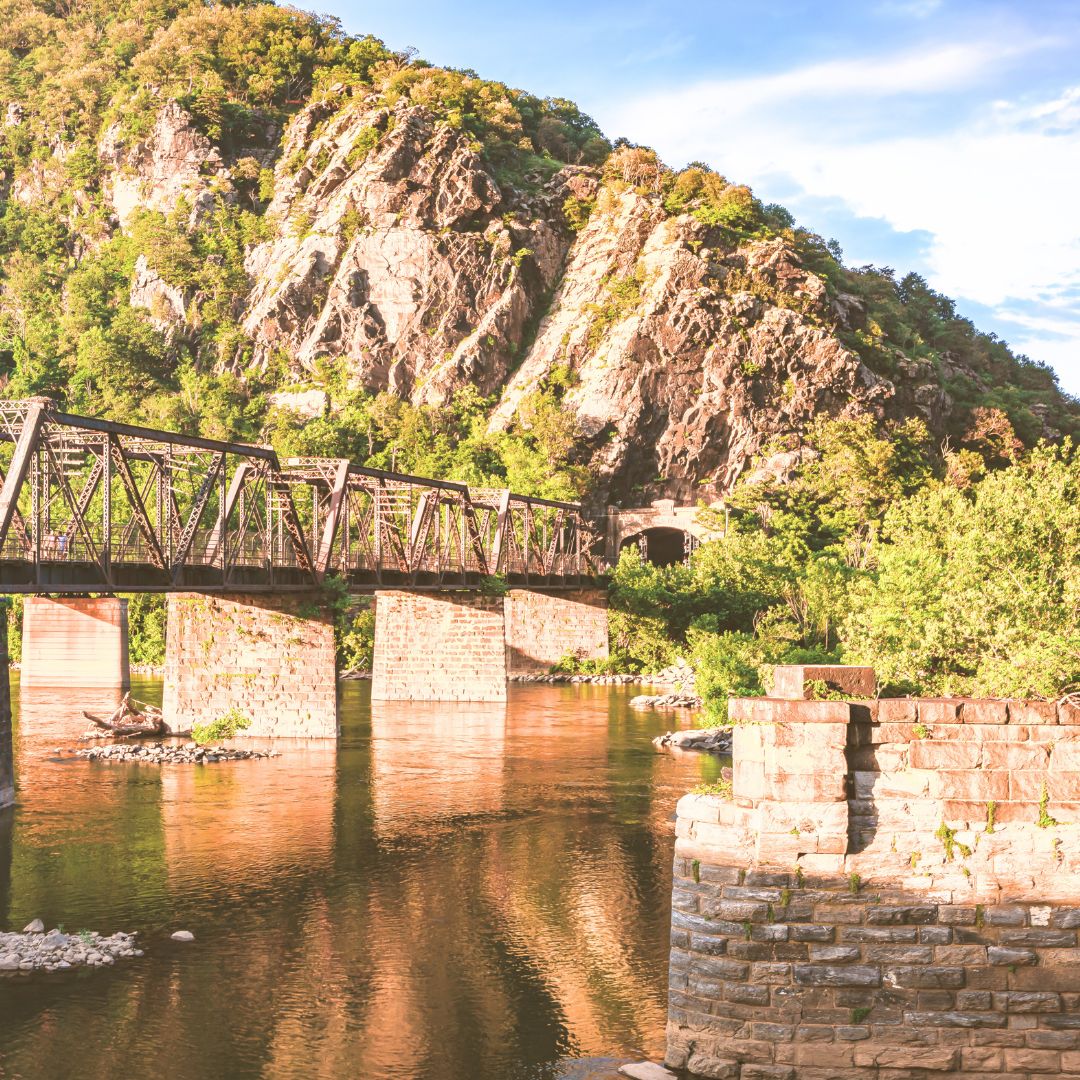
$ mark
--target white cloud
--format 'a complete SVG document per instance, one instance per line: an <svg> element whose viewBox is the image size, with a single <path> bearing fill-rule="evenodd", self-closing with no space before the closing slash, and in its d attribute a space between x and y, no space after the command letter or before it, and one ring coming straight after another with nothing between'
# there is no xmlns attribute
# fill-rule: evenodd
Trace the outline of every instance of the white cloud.
<svg viewBox="0 0 1080 1080"><path fill-rule="evenodd" d="M640 110L650 113L675 109L699 117L745 115L760 107L791 103L801 104L808 98L845 98L851 95L880 98L911 94L925 95L967 87L1006 60L1024 55L1047 42L1020 38L1015 41L988 41L909 49L889 55L829 60L767 75L720 79L705 79L674 91L659 93L628 103L625 111L632 114Z"/></svg>
<svg viewBox="0 0 1080 1080"><path fill-rule="evenodd" d="M704 158L734 179L760 186L784 174L807 196L842 200L856 216L883 219L898 231L924 230L932 235L927 258L930 282L942 291L996 308L1012 300L1037 304L1048 316L1069 325L1080 290L1080 87L1068 87L1042 101L988 101L964 108L962 118L944 124L945 108L901 134L893 117L927 94L970 90L1005 62L1045 46L1048 42L1018 41L1003 43L985 42L808 65L771 75L701 82L673 92L644 96L627 104L610 129L629 131L673 162ZM1035 358L1055 363L1066 385L1080 391L1080 332L1073 326L1071 340L1051 336L1047 325L1033 328L1029 341L1016 343Z"/></svg>
<svg viewBox="0 0 1080 1080"><path fill-rule="evenodd" d="M937 12L942 6L942 0L884 0L877 8L878 13L888 16L895 17L924 19Z"/></svg>

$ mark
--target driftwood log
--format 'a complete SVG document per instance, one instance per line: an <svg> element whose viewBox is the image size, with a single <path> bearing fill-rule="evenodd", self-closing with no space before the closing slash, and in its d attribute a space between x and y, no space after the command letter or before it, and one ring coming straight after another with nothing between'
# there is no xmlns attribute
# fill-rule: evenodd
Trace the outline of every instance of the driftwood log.
<svg viewBox="0 0 1080 1080"><path fill-rule="evenodd" d="M130 692L124 696L114 713L107 718L103 718L86 711L82 713L97 728L122 738L153 736L164 734L165 728L161 710L141 702L135 703L142 708L136 708L130 701Z"/></svg>

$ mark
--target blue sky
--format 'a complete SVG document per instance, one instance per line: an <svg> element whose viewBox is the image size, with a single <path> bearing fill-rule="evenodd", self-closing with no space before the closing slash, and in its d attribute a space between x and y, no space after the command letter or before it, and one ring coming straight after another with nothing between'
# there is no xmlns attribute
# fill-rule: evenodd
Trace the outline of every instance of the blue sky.
<svg viewBox="0 0 1080 1080"><path fill-rule="evenodd" d="M393 47L415 46L432 63L468 68L542 95L572 98L610 134L653 146L671 166L703 159L734 181L749 183L763 200L784 202L801 223L841 243L847 262L916 270L949 295L980 328L998 333L1018 350L1055 368L1065 389L1080 396L1080 5L1074 0L1030 0L1008 4L951 0L797 0L664 4L654 2L517 4L399 0L393 5L350 0L319 5L353 32L374 33Z"/></svg>

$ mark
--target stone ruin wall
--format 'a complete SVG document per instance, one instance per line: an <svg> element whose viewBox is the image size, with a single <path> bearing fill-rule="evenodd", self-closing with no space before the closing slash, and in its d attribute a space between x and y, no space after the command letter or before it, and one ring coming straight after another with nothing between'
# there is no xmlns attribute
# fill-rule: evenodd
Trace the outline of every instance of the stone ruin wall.
<svg viewBox="0 0 1080 1080"><path fill-rule="evenodd" d="M1080 709L1036 701L915 700L801 701L807 671L780 671L775 690L792 697L734 701L733 797L688 794L679 802L673 896L668 1063L697 1075L748 1080L913 1080L956 1074L976 1080L1055 1076L1080 1080Z"/></svg>
<svg viewBox="0 0 1080 1080"><path fill-rule="evenodd" d="M7 617L0 617L0 810L14 803L14 777L11 710L10 701L8 654L7 643Z"/></svg>

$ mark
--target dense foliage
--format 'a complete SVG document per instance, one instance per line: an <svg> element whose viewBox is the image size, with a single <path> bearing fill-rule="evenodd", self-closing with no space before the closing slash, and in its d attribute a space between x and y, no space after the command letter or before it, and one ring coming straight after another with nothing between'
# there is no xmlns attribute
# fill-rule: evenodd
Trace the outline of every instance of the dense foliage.
<svg viewBox="0 0 1080 1080"><path fill-rule="evenodd" d="M743 483L733 493L727 536L703 543L686 564L657 569L628 551L617 567L613 589L613 643L624 665L652 671L682 653L691 657L712 716L724 717L728 695L764 693L775 663L830 662L872 664L887 692L1054 697L1080 689L1080 454L1070 441L1019 455L1002 413L972 427L968 443L934 471L925 431L913 423L879 436L866 421L819 422L812 434L812 454L792 483ZM1017 459L1006 467L990 471L988 463L1005 445ZM991 446L985 441L988 427L998 433Z"/></svg>
<svg viewBox="0 0 1080 1080"><path fill-rule="evenodd" d="M0 98L16 121L0 127L0 376L8 397L48 393L78 412L118 416L218 437L277 439L296 429L296 418L273 413L268 394L281 384L334 385L334 407L305 439L308 443L345 445L372 461L401 452L405 434L419 434L424 447L404 453L438 458L444 472L455 445L473 440L480 403L470 399L455 406L453 416L365 398L333 374L279 370L248 372L249 345L237 322L251 284L244 268L245 253L269 235L264 211L273 191L273 171L260 163L276 158L289 117L314 97L346 98L355 90L391 105L403 98L424 106L440 121L468 131L501 179L519 183L528 174L549 175L565 163L599 164L610 148L592 120L563 99L541 99L467 72L436 69L406 53L395 53L372 37L349 37L336 21L267 3L208 4L198 0L57 4L35 0L0 0ZM177 100L222 153L231 177L217 181L221 194L236 194L196 214L183 201L171 214L140 210L123 234L116 227L106 189L114 156L149 134L164 104ZM456 455L464 480L514 475L531 491L530 474L552 491L580 490L584 478L563 472L554 481L529 458L536 441L525 437L520 445L488 446ZM189 299L183 333L172 333L129 299L137 259Z"/></svg>

